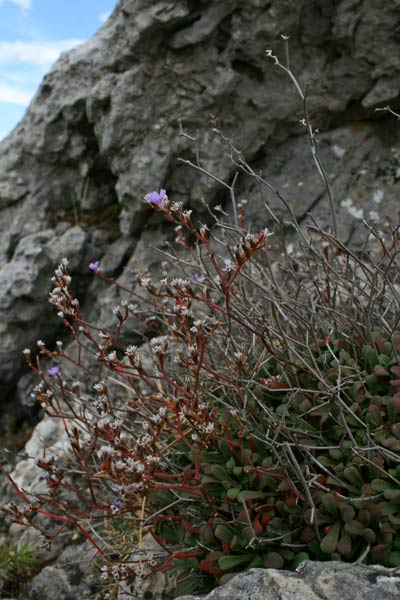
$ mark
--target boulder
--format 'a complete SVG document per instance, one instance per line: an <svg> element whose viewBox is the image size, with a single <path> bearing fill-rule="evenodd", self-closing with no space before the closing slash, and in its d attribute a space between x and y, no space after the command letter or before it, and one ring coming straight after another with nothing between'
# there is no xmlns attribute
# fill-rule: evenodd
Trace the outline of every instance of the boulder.
<svg viewBox="0 0 400 600"><path fill-rule="evenodd" d="M301 563L295 572L280 571L273 569L254 569L240 574L231 579L227 584L215 589L206 596L196 596L188 595L179 597L178 600L242 600L246 599L259 600L338 600L396 600L400 594L400 572L380 567L351 564L336 562L318 562L306 561Z"/></svg>

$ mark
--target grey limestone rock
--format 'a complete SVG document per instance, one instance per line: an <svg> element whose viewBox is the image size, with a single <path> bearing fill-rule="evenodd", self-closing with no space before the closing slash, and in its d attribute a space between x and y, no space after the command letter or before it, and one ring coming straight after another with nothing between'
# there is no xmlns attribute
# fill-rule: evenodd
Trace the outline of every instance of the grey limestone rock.
<svg viewBox="0 0 400 600"><path fill-rule="evenodd" d="M370 567L334 562L316 562L306 561L300 564L296 572L279 571L272 569L254 569L236 576L223 586L215 589L206 596L181 596L178 600L339 600L395 600L400 597L400 574L380 567Z"/></svg>
<svg viewBox="0 0 400 600"><path fill-rule="evenodd" d="M114 291L103 291L87 270L89 261L100 258L108 274L124 278L124 270L142 251L148 239L160 246L170 230L152 215L142 197L151 190L166 187L171 198L190 204L200 215L205 203L228 201L219 183L205 177L177 158L195 159L195 147L187 137L179 135L178 120L195 141L203 167L229 182L237 169L227 157L229 146L212 128L218 122L223 132L251 163L285 193L301 221L309 210L326 225L326 194L313 167L301 124L302 104L287 76L264 56L269 48L284 61L281 33L290 35L291 65L303 87L309 83L309 108L314 125L320 127L320 149L333 183L343 240L358 245L363 231L361 215L367 218L370 210L395 217L397 211L396 185L400 176L399 135L394 117L373 109L390 103L395 109L399 100L398 24L400 15L400 3L369 0L352 1L261 0L214 2L207 0L120 0L107 23L86 43L62 55L42 83L21 123L0 145L0 404L7 409L19 411L24 385L14 394L19 377L26 372L21 352L41 338L51 345L60 335L59 319L53 318L47 299L52 271L63 255L69 257L76 293L93 318L108 320L111 307L120 300ZM254 223L268 222L263 202L277 203L242 175L237 184L238 196L248 198Z"/></svg>
<svg viewBox="0 0 400 600"><path fill-rule="evenodd" d="M24 586L17 600L90 600L93 596L94 587L99 577L99 568L94 562L95 553L88 542L77 544L72 544L60 553L56 563L46 566Z"/></svg>

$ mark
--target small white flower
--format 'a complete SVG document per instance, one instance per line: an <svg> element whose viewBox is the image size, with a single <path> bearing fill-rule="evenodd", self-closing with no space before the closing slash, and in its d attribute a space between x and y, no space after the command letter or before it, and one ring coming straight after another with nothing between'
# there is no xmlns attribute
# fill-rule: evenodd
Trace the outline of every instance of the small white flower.
<svg viewBox="0 0 400 600"><path fill-rule="evenodd" d="M214 428L214 424L212 422L208 422L207 425L202 428L205 433L210 434L213 432Z"/></svg>
<svg viewBox="0 0 400 600"><path fill-rule="evenodd" d="M150 455L146 457L147 462L155 464L158 464L160 461L160 457L155 455Z"/></svg>
<svg viewBox="0 0 400 600"><path fill-rule="evenodd" d="M234 271L236 267L235 266L235 265L231 259L224 259L224 270L228 272Z"/></svg>
<svg viewBox="0 0 400 600"><path fill-rule="evenodd" d="M134 360L133 358L133 363L134 367L139 368L142 366L142 359L140 355L135 355Z"/></svg>
<svg viewBox="0 0 400 600"><path fill-rule="evenodd" d="M30 349L26 348L23 350L23 354L26 356L29 356L31 353Z"/></svg>
<svg viewBox="0 0 400 600"><path fill-rule="evenodd" d="M108 445L104 445L100 447L100 448L96 453L99 459L101 460L104 458L113 454L113 448L110 446Z"/></svg>
<svg viewBox="0 0 400 600"><path fill-rule="evenodd" d="M65 257L61 259L61 265L65 266L64 267L68 266L69 262L67 258Z"/></svg>
<svg viewBox="0 0 400 600"><path fill-rule="evenodd" d="M141 277L139 280L140 285L145 288L149 287L151 284L151 278L149 277Z"/></svg>
<svg viewBox="0 0 400 600"><path fill-rule="evenodd" d="M125 353L129 356L134 355L137 350L137 346L133 345L129 345L126 349Z"/></svg>
<svg viewBox="0 0 400 600"><path fill-rule="evenodd" d="M384 191L380 189L373 191L373 195L372 197L373 201L377 204L380 204L382 201L384 197Z"/></svg>
<svg viewBox="0 0 400 600"><path fill-rule="evenodd" d="M108 360L111 361L115 361L117 360L117 356L116 351L114 351L110 352L107 356Z"/></svg>
<svg viewBox="0 0 400 600"><path fill-rule="evenodd" d="M40 348L44 348L45 346L45 342L42 340L38 340L37 342L37 346Z"/></svg>
<svg viewBox="0 0 400 600"><path fill-rule="evenodd" d="M191 314L191 309L187 306L182 306L179 305L175 306L175 311L178 315L185 316L190 316Z"/></svg>
<svg viewBox="0 0 400 600"><path fill-rule="evenodd" d="M60 311L58 313L57 311L57 316L62 319L64 318L64 312Z"/></svg>
<svg viewBox="0 0 400 600"><path fill-rule="evenodd" d="M171 282L171 286L174 287L183 289L187 288L188 284L189 283L187 279L177 278L173 278Z"/></svg>
<svg viewBox="0 0 400 600"><path fill-rule="evenodd" d="M107 427L108 427L112 418L111 416L106 414L103 412L99 413L102 415L103 415L97 422L97 427L99 430L103 430Z"/></svg>
<svg viewBox="0 0 400 600"><path fill-rule="evenodd" d="M373 210L369 212L369 219L373 222L375 223L379 221L380 217L379 213L376 211Z"/></svg>
<svg viewBox="0 0 400 600"><path fill-rule="evenodd" d="M159 337L155 337L150 340L150 344L152 351L158 354L159 353L165 353L167 349L168 342L168 338L165 336L161 336Z"/></svg>
<svg viewBox="0 0 400 600"><path fill-rule="evenodd" d="M347 209L348 213L354 218L358 220L362 219L364 215L364 212L362 208L357 209L354 204L352 199L351 198L347 198L341 201L341 206L346 209Z"/></svg>
<svg viewBox="0 0 400 600"><path fill-rule="evenodd" d="M138 439L137 444L140 446L144 446L148 444L152 441L152 437L147 433L146 433Z"/></svg>
<svg viewBox="0 0 400 600"><path fill-rule="evenodd" d="M171 211L177 212L178 211L182 210L183 206L183 202L173 202L171 205Z"/></svg>

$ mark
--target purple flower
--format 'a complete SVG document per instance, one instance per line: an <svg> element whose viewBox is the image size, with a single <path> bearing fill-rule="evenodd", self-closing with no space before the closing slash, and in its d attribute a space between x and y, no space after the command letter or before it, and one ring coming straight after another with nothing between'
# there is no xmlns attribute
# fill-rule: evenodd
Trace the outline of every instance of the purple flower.
<svg viewBox="0 0 400 600"><path fill-rule="evenodd" d="M99 267L99 262L98 260L94 262L91 262L89 265L89 269L93 271L97 271Z"/></svg>
<svg viewBox="0 0 400 600"><path fill-rule="evenodd" d="M54 366L47 370L48 375L53 376L57 375L58 374L60 370L59 366Z"/></svg>
<svg viewBox="0 0 400 600"><path fill-rule="evenodd" d="M161 188L159 192L154 191L150 193L145 196L145 200L150 203L159 205L163 203L163 202L166 198L166 190Z"/></svg>
<svg viewBox="0 0 400 600"><path fill-rule="evenodd" d="M195 283L199 281L200 277L199 273L197 272L193 272L195 273L192 273L190 277L191 277L191 280Z"/></svg>
<svg viewBox="0 0 400 600"><path fill-rule="evenodd" d="M118 500L113 504L111 506L111 512L114 514L118 513L121 508L123 505L123 503L122 502Z"/></svg>

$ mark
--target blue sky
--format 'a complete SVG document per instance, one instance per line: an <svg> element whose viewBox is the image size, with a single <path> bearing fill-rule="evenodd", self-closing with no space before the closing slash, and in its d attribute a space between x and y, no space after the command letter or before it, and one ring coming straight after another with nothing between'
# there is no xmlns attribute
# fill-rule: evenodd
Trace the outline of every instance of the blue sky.
<svg viewBox="0 0 400 600"><path fill-rule="evenodd" d="M57 58L60 52L71 48L92 36L105 20L116 5L117 0L0 0L0 139L10 132L23 115L42 78L48 71Z"/></svg>

